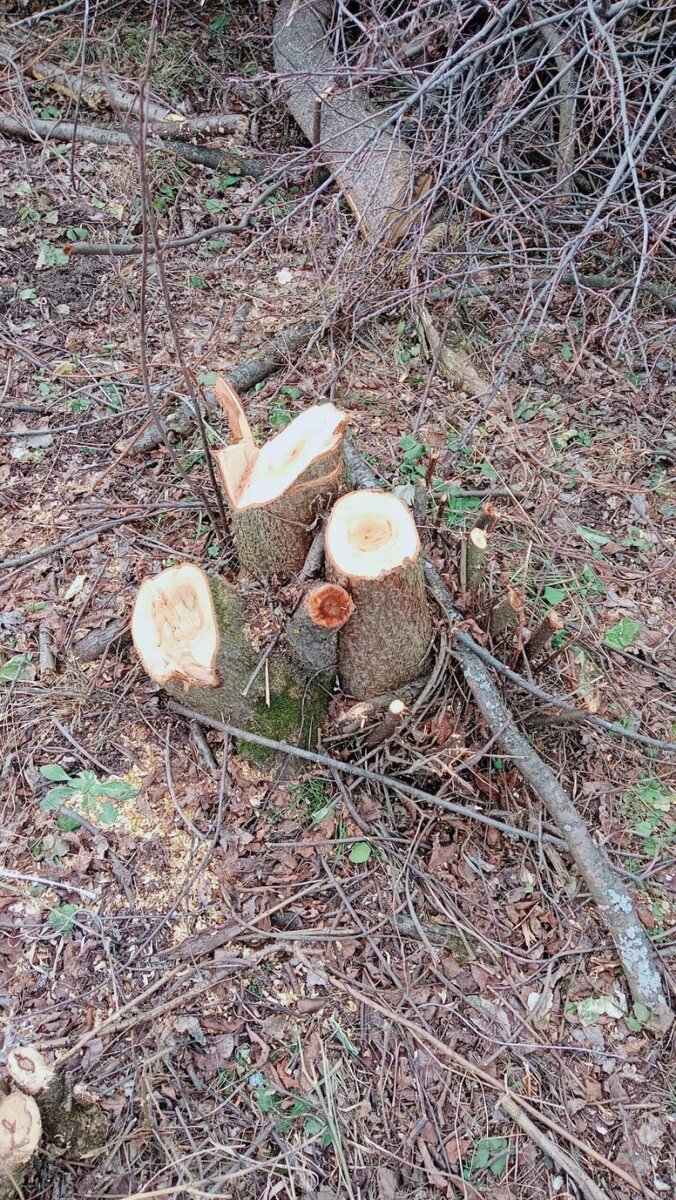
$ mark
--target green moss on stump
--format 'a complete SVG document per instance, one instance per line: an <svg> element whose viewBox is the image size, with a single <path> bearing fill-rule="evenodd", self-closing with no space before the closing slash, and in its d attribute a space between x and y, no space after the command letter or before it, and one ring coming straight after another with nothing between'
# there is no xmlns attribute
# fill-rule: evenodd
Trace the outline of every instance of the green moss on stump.
<svg viewBox="0 0 676 1200"><path fill-rule="evenodd" d="M309 680L298 666L279 647L270 655L267 666L271 704L266 703L265 669L261 670L246 696L242 694L260 660L262 648L252 644L247 632L252 626L252 616L236 589L219 581L210 579L214 609L220 633L220 645L217 664L219 687L184 687L173 681L165 689L180 703L200 714L272 739L313 749L330 699L333 680L325 675ZM255 763L268 763L274 760L274 752L240 740L237 750Z"/></svg>

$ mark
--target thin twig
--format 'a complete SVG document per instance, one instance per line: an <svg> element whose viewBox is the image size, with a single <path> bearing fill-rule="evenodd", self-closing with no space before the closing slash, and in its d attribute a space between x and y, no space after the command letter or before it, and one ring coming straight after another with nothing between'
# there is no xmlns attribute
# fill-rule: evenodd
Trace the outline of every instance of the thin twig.
<svg viewBox="0 0 676 1200"><path fill-rule="evenodd" d="M507 835L538 842L541 836L547 841L564 848L566 843L561 839L549 834L542 835L510 825L471 808L451 802L398 780L358 766L254 733L200 714L173 701L169 701L167 706L170 711L180 716L229 734L238 739L321 766L390 788L459 816L470 819L496 829Z"/></svg>

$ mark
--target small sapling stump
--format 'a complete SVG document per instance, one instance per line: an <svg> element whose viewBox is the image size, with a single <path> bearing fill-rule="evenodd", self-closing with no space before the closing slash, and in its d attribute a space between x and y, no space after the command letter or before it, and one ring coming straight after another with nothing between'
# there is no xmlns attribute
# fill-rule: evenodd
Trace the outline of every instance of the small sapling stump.
<svg viewBox="0 0 676 1200"><path fill-rule="evenodd" d="M407 506L393 494L366 489L348 494L337 501L327 523L325 538L326 565L329 578L344 587L351 594L355 611L338 638L338 668L342 689L359 701L397 690L422 673L429 655L432 632L431 616L426 597L420 543L414 520Z"/></svg>
<svg viewBox="0 0 676 1200"><path fill-rule="evenodd" d="M262 669L253 677L273 634L269 627L269 615L263 603L220 581L208 578L200 567L188 563L144 580L137 596L132 617L132 634L136 650L147 673L174 699L201 714L277 740L287 740L311 748L327 706L334 677L322 674L311 677L280 645L268 656ZM264 758L270 755L249 747L244 748L251 757Z"/></svg>
<svg viewBox="0 0 676 1200"><path fill-rule="evenodd" d="M0 1200L8 1200L21 1195L21 1182L23 1171L37 1149L41 1138L42 1126L39 1108L33 1098L20 1092L12 1092L0 1101Z"/></svg>
<svg viewBox="0 0 676 1200"><path fill-rule="evenodd" d="M214 453L231 513L241 569L245 573L261 578L275 576L282 582L289 582L301 571L312 541L316 519L344 488L343 444L347 417L332 404L315 406L294 419L284 430L261 447L256 446L239 398L222 379L214 387L215 394L228 415L233 444Z"/></svg>
<svg viewBox="0 0 676 1200"><path fill-rule="evenodd" d="M67 1094L63 1080L45 1061L40 1053L32 1047L20 1047L10 1051L7 1057L7 1071L14 1084L28 1094L24 1099L30 1099L37 1108L41 1126L47 1139L69 1157L79 1158L101 1147L105 1142L108 1131L108 1117L95 1103L82 1104Z"/></svg>
<svg viewBox="0 0 676 1200"><path fill-rule="evenodd" d="M287 636L293 655L303 668L310 674L331 672L335 674L337 665L338 632L348 622L354 611L354 604L348 592L338 584L322 583L313 587L306 593L298 607L287 622Z"/></svg>

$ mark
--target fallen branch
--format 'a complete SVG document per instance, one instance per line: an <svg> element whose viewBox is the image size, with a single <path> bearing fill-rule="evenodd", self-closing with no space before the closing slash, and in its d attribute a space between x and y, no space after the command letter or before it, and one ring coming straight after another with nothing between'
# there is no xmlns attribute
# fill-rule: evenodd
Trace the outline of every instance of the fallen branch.
<svg viewBox="0 0 676 1200"><path fill-rule="evenodd" d="M631 898L623 883L594 841L585 823L553 771L540 757L525 736L521 734L482 661L464 641L453 651L477 706L497 741L546 808L559 829L580 874L588 888L615 946L634 1001L645 1006L651 1012L650 1027L659 1032L667 1032L674 1019L662 982L657 960L646 932L637 915ZM426 561L425 570L428 585L444 615L453 627L460 618L449 592L432 564Z"/></svg>
<svg viewBox="0 0 676 1200"><path fill-rule="evenodd" d="M509 710L504 703L483 661L486 654L468 634L456 627L463 618L455 607L452 597L432 563L425 559L424 568L428 586L454 633L457 645L454 654L477 705L493 735L544 805L557 826L613 940L634 1001L645 1006L650 1012L650 1028L665 1033L675 1019L664 989L655 954L625 886L591 837L589 830L551 768L542 760L525 736L520 733ZM353 445L346 440L345 457L353 482L369 487L378 486L377 481ZM491 665L502 668L500 661L490 656Z"/></svg>
<svg viewBox="0 0 676 1200"><path fill-rule="evenodd" d="M104 146L109 145L129 147L133 145L131 137L125 132L109 128L58 120L47 120L30 117L23 120L0 112L0 133L30 141L51 140L62 142L82 141ZM197 146L173 136L166 136L149 136L147 140L147 150L158 149L171 152L189 162L214 169L229 170L244 176L260 179L267 173L266 167L259 161L245 158L233 151Z"/></svg>
<svg viewBox="0 0 676 1200"><path fill-rule="evenodd" d="M167 708L172 712L190 721L195 720L209 727L229 734L237 739L283 754L293 756L336 772L352 775L357 778L376 783L459 816L470 819L511 836L535 842L541 839L565 849L565 841L547 833L539 834L510 825L463 805L457 804L398 780L358 766L350 762L346 762L293 745L258 735L249 731L203 715L174 701L168 701Z"/></svg>
<svg viewBox="0 0 676 1200"><path fill-rule="evenodd" d="M235 367L225 378L237 393L249 391L282 366L288 364L292 355L307 346L311 339L321 328L321 322L302 322L297 326L280 334L272 340L260 356ZM195 420L195 412L185 403L166 421L169 429L183 436L190 431ZM157 426L153 423L135 441L132 452L136 455L155 448L162 443L162 436Z"/></svg>
<svg viewBox="0 0 676 1200"><path fill-rule="evenodd" d="M574 1180L589 1200L608 1200L608 1195L570 1154L559 1147L553 1139L545 1135L522 1110L512 1096L506 1093L500 1097L499 1105L534 1143L563 1171Z"/></svg>
<svg viewBox="0 0 676 1200"><path fill-rule="evenodd" d="M408 1018L403 1013L394 1011L368 994L356 988L345 978L322 962L321 970L336 988L347 993L359 1004L379 1013L392 1025L399 1025L410 1033L423 1045L432 1050L441 1062L447 1061L457 1067L459 1071L480 1080L490 1088L508 1096L519 1109L531 1115L552 1131L582 1151L585 1155L637 1191L641 1190L637 1180L621 1167L604 1156L544 1112L540 1112L519 1093L505 1091L504 1082L443 1042L427 1029ZM300 956L307 964L311 962L299 951ZM314 969L320 969L319 963L312 963Z"/></svg>
<svg viewBox="0 0 676 1200"><path fill-rule="evenodd" d="M31 564L80 542L112 530L122 525L144 520L157 512L166 511L166 506L157 505L129 515L108 520L88 529L78 531L53 544L39 548L31 552L13 559L7 559L0 561L0 570L8 570ZM181 503L178 507L201 507L194 502ZM175 509L177 505L171 504L170 509Z"/></svg>
<svg viewBox="0 0 676 1200"><path fill-rule="evenodd" d="M140 116L140 100L138 95L127 90L109 76L99 83L80 75L72 75L55 64L39 61L28 66L27 72L35 80L48 83L57 91L96 110L106 107L125 116ZM157 132L172 137L178 132L191 136L204 132L211 132L223 134L245 133L248 126L247 117L237 113L222 113L188 117L165 104L146 99L144 116L147 124ZM11 47L5 47L13 59Z"/></svg>

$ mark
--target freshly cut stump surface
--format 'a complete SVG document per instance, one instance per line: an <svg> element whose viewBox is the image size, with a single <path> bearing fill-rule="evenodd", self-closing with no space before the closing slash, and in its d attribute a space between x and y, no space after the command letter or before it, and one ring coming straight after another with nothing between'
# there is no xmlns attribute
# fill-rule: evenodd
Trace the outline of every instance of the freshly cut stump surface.
<svg viewBox="0 0 676 1200"><path fill-rule="evenodd" d="M407 506L394 495L374 490L360 490L338 499L327 524L325 538L327 573L331 580L342 585L351 595L356 610L338 636L338 669L342 689L359 701L390 692L418 677L424 670L429 654L432 632L431 616L426 597L420 543L414 520Z"/></svg>
<svg viewBox="0 0 676 1200"><path fill-rule="evenodd" d="M269 618L266 604L221 581L208 578L202 569L194 564L184 564L145 580L139 590L132 618L132 636L144 669L171 697L198 713L277 740L301 744L312 749L328 703L335 672L328 675L308 672L280 646L270 655L251 682L272 634L259 630ZM253 758L270 758L269 754L244 745L239 749Z"/></svg>
<svg viewBox="0 0 676 1200"><path fill-rule="evenodd" d="M287 622L287 635L292 654L310 675L316 672L330 672L335 676L337 666L338 632L348 622L354 611L354 604L349 594L343 587L333 583L321 583L311 588L306 594L295 612Z"/></svg>
<svg viewBox="0 0 676 1200"><path fill-rule="evenodd" d="M290 581L300 572L311 544L316 518L344 488L343 442L346 416L331 403L311 408L293 420L284 430L261 447L256 447L245 419L238 417L242 430L241 439L215 455L232 517L240 564L243 572L262 578L274 575L281 581Z"/></svg>

